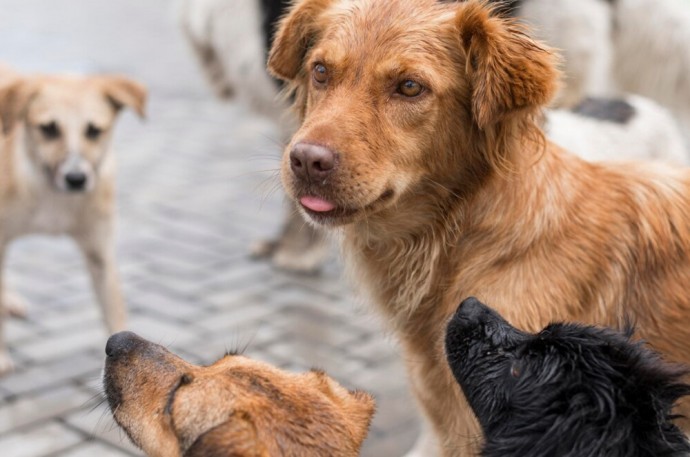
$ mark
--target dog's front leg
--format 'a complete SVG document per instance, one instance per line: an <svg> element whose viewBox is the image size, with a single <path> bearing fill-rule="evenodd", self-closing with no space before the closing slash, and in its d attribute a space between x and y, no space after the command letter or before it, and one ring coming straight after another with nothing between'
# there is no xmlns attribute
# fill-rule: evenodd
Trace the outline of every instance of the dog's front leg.
<svg viewBox="0 0 690 457"><path fill-rule="evenodd" d="M425 415L421 415L421 426L419 435L412 449L405 454L404 457L437 457L441 455L441 450L436 436L428 419Z"/></svg>
<svg viewBox="0 0 690 457"><path fill-rule="evenodd" d="M12 371L13 367L13 363L6 344L4 332L4 322L6 311L4 301L5 294L3 286L3 265L5 249L5 245L0 242L0 375Z"/></svg>
<svg viewBox="0 0 690 457"><path fill-rule="evenodd" d="M114 242L112 232L112 224L103 222L88 232L75 237L81 249L86 260L96 296L101 307L107 328L110 333L115 333L126 329L126 309L121 291L119 276L117 270L114 249Z"/></svg>

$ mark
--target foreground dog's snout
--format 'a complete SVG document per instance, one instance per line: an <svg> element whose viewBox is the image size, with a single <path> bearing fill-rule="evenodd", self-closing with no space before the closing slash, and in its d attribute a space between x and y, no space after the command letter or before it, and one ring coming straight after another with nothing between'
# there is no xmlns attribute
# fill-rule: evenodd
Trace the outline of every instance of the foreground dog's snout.
<svg viewBox="0 0 690 457"><path fill-rule="evenodd" d="M317 179L323 179L330 175L336 169L337 161L336 154L328 148L323 146L306 143L297 143L290 153L290 157L291 169L296 176L302 179L306 179L310 178Z"/></svg>
<svg viewBox="0 0 690 457"><path fill-rule="evenodd" d="M476 324L483 323L489 320L491 316L491 312L487 306L482 303L475 297L469 297L460 304L456 313L457 317L469 322Z"/></svg>
<svg viewBox="0 0 690 457"><path fill-rule="evenodd" d="M87 175L80 171L74 171L66 174L64 178L66 185L69 190L75 191L79 191L83 190L86 186L87 180Z"/></svg>
<svg viewBox="0 0 690 457"><path fill-rule="evenodd" d="M129 331L123 331L113 335L108 339L105 350L106 355L110 359L117 359L130 354L136 347L146 343L146 341L134 333Z"/></svg>

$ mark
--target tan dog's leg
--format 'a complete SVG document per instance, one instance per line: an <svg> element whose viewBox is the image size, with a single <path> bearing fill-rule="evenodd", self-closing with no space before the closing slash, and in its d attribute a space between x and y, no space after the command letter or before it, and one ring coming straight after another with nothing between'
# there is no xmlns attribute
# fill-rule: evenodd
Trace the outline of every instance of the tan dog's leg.
<svg viewBox="0 0 690 457"><path fill-rule="evenodd" d="M298 212L294 202L289 201L285 221L280 235L277 239L260 241L253 246L251 250L254 257L261 258L271 258L274 265L278 268L299 273L312 274L318 272L329 254L330 244L323 229L317 228L306 222Z"/></svg>
<svg viewBox="0 0 690 457"><path fill-rule="evenodd" d="M13 291L5 289L2 296L3 306L4 312L9 316L17 317L22 318L26 317L28 306L27 301L20 295Z"/></svg>
<svg viewBox="0 0 690 457"><path fill-rule="evenodd" d="M6 345L4 331L4 322L6 310L5 308L4 299L0 301L0 375L9 372L13 370L13 363ZM0 297L4 298L3 279L2 269L4 257L5 247L4 245L0 245Z"/></svg>
<svg viewBox="0 0 690 457"><path fill-rule="evenodd" d="M305 221L293 205L287 216L279 244L273 257L273 263L277 268L304 273L315 273L321 268L329 253L330 244L324 230L316 227Z"/></svg>
<svg viewBox="0 0 690 457"><path fill-rule="evenodd" d="M434 457L441 456L441 451L435 434L426 417L422 414L422 421L419 435L413 447L404 457Z"/></svg>
<svg viewBox="0 0 690 457"><path fill-rule="evenodd" d="M115 333L126 329L126 310L120 287L120 281L116 266L113 243L112 228L110 222L97 224L91 232L87 232L83 237L77 237L76 240L84 254L97 298L102 309L105 322L110 333Z"/></svg>

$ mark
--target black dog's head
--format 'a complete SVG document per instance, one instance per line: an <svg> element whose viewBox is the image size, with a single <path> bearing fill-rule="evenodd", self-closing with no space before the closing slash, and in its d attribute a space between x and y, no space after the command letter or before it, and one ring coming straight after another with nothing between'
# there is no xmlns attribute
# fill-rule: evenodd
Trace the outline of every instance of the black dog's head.
<svg viewBox="0 0 690 457"><path fill-rule="evenodd" d="M476 299L470 297L462 303L448 325L446 343L448 361L483 429L486 441L482 455L486 457L592 457L677 456L690 454L690 445L681 431L672 422L671 409L679 398L690 393L690 387L680 380L688 370L667 363L643 344L630 341L631 331L624 334L609 329L573 324L552 324L536 335L524 333L514 328L499 315Z"/></svg>

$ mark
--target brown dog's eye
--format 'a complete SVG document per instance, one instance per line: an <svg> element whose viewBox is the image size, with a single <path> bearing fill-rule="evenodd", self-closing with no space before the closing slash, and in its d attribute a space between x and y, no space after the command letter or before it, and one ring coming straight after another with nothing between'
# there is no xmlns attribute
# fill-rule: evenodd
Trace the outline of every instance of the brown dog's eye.
<svg viewBox="0 0 690 457"><path fill-rule="evenodd" d="M406 97L415 97L420 95L424 90L423 86L417 82L412 80L406 80L398 85L397 90L398 93Z"/></svg>
<svg viewBox="0 0 690 457"><path fill-rule="evenodd" d="M100 128L92 124L88 124L85 134L88 139L95 140L99 138L103 130Z"/></svg>
<svg viewBox="0 0 690 457"><path fill-rule="evenodd" d="M320 84L325 84L328 80L328 69L322 64L318 63L314 65L313 72L313 77L316 82Z"/></svg>
<svg viewBox="0 0 690 457"><path fill-rule="evenodd" d="M39 128L43 136L47 139L57 139L60 135L60 131L55 121L39 125Z"/></svg>
<svg viewBox="0 0 690 457"><path fill-rule="evenodd" d="M415 81L411 80L406 80L399 84L397 89L398 93L407 97L415 97L421 94L424 89L422 85Z"/></svg>

